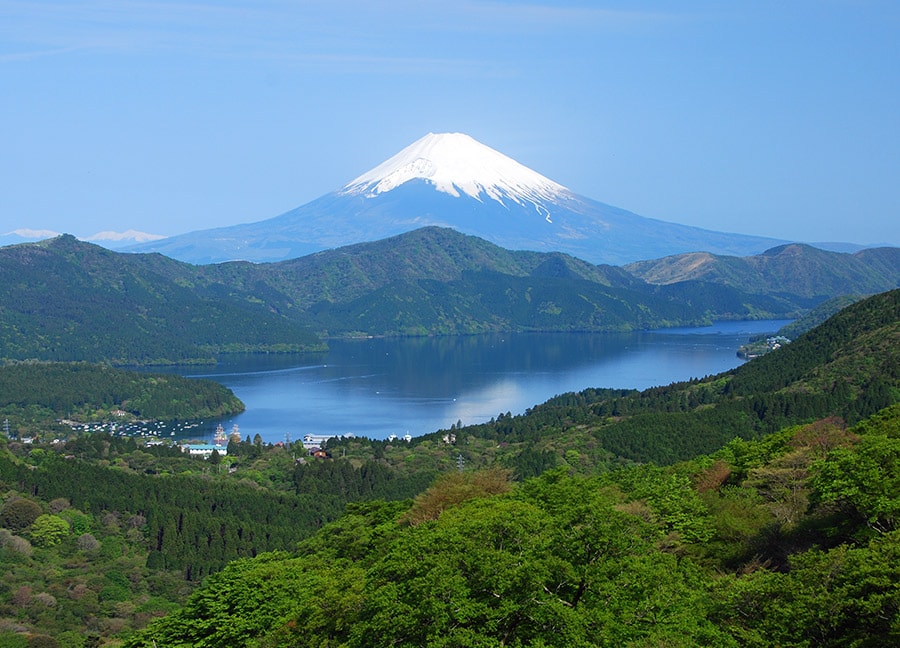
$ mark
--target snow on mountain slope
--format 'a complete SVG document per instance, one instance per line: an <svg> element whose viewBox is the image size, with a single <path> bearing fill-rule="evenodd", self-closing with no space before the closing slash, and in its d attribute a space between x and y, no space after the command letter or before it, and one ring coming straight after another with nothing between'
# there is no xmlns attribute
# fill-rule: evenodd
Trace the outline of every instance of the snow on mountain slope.
<svg viewBox="0 0 900 648"><path fill-rule="evenodd" d="M106 231L99 232L89 237L78 237L82 240L100 245L109 249L118 249L140 243L146 243L166 238L163 236L142 232L131 229L124 232ZM43 240L59 236L63 233L47 230L39 230L22 228L0 235L0 246L10 245L25 242L31 242Z"/></svg>
<svg viewBox="0 0 900 648"><path fill-rule="evenodd" d="M0 233L0 246L12 245L27 242L32 242L52 238L61 234L56 231L20 228L15 230L3 233Z"/></svg>
<svg viewBox="0 0 900 648"><path fill-rule="evenodd" d="M371 197L390 191L414 179L423 179L440 191L458 198L462 193L478 200L485 198L505 204L503 200L510 200L522 205L532 204L538 207L542 201L553 201L571 193L568 189L462 133L433 134L429 133L373 169L347 184L339 193L348 194L360 194Z"/></svg>
<svg viewBox="0 0 900 648"><path fill-rule="evenodd" d="M694 251L741 256L759 253L786 241L706 230L648 218L574 194L565 187L461 133L429 134L338 190L275 217L244 224L192 232L127 248L135 252L158 252L190 263L210 263L234 260L261 262L278 261L351 244L379 240L426 226L448 227L476 236L508 249L564 252L592 263L616 265Z"/></svg>

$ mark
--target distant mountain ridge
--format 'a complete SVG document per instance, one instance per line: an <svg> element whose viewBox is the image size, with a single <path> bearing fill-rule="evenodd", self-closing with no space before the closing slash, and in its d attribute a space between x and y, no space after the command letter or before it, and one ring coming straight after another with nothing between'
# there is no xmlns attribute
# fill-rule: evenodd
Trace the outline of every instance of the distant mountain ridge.
<svg viewBox="0 0 900 648"><path fill-rule="evenodd" d="M872 294L900 287L900 248L879 248L867 249L851 254L825 251L803 244L790 244L773 248L759 255L744 257L723 256L706 253L691 253L627 264L624 269L648 283L660 285L671 285L688 281L701 281L716 284L738 286L748 292L760 294L787 293L820 301L835 296L852 293Z"/></svg>
<svg viewBox="0 0 900 648"><path fill-rule="evenodd" d="M617 264L699 250L720 254L746 255L758 253L786 241L778 239L717 232L648 218L583 197L462 133L429 134L339 189L281 215L258 222L192 232L129 248L136 252L158 252L183 261L200 264L237 260L260 262L280 261L353 244L379 240L426 226L448 227L479 237L507 249L565 253L593 263Z"/></svg>
<svg viewBox="0 0 900 648"><path fill-rule="evenodd" d="M213 290L197 291L195 267L157 255L120 254L66 235L48 240L0 248L0 356L4 359L30 359L68 361L106 361L118 364L156 364L212 361L217 354L230 351L268 351L309 349L319 347L319 339L306 328L266 309L257 302L224 298Z"/></svg>
<svg viewBox="0 0 900 648"><path fill-rule="evenodd" d="M221 353L289 351L320 348L319 336L466 334L497 331L620 331L700 324L715 319L793 318L836 294L874 292L880 286L900 283L900 265L892 249L851 255L825 252L804 246L793 248L790 267L754 284L741 272L658 285L649 283L619 267L594 265L564 254L508 250L448 228L428 227L372 243L358 244L277 263L257 264L238 262L197 266L154 254L116 253L67 235L46 241L0 248L0 355L6 359L104 360L126 365L209 360ZM817 294L810 296L803 282L793 283L784 278L791 274L803 277L818 274ZM759 257L776 260L786 252L777 249ZM756 256L742 264L728 262L738 268L762 262Z"/></svg>
<svg viewBox="0 0 900 648"><path fill-rule="evenodd" d="M80 240L98 244L110 249L119 249L137 244L157 241L166 237L130 229L124 232L110 231L102 231L86 237L80 237ZM62 233L50 230L40 230L22 228L0 234L0 246L13 245L26 242L36 242L60 236Z"/></svg>

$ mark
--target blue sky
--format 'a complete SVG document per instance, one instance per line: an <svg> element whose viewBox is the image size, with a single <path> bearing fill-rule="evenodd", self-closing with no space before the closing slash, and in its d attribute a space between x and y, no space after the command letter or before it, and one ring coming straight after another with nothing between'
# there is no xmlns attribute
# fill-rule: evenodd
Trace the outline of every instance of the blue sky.
<svg viewBox="0 0 900 648"><path fill-rule="evenodd" d="M900 244L900 1L852 0L617 2L392 1L243 1L0 1L0 234L18 228L42 228L88 237L98 231L134 229L164 235L270 218L342 186L428 132L462 131L580 194L650 217L713 229L808 241Z"/></svg>

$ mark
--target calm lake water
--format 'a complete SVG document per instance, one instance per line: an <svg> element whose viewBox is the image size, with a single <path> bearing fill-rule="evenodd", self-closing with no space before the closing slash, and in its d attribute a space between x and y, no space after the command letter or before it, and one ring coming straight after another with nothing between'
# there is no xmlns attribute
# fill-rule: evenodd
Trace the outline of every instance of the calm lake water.
<svg viewBox="0 0 900 648"><path fill-rule="evenodd" d="M382 440L392 434L416 436L447 428L460 420L463 424L483 423L503 412L519 413L558 394L592 387L643 388L718 373L742 364L735 351L753 334L774 332L789 321L723 322L710 327L618 334L559 333L509 334L432 338L376 339L330 342L327 354L231 357L211 368L184 367L171 369L183 375L212 378L230 388L246 404L246 413L220 422L229 430L236 423L243 437L259 434L266 443L301 439L304 434L353 434ZM211 438L217 421L208 421L192 431L192 438Z"/></svg>

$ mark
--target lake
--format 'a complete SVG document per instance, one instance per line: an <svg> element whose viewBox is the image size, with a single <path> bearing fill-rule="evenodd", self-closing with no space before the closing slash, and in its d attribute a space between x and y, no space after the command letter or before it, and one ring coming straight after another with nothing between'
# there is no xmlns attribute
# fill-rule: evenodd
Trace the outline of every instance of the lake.
<svg viewBox="0 0 900 648"><path fill-rule="evenodd" d="M517 414L558 394L593 387L640 389L723 372L742 363L735 350L752 335L775 332L790 319L743 322L720 322L711 327L677 329L621 334L577 333L533 333L425 338L332 340L327 354L253 355L227 358L212 368L183 367L170 369L182 375L211 378L229 387L247 405L244 413L221 422L228 432L236 423L243 438L259 434L265 443L302 439L304 434L354 435L383 439L392 434L419 436L460 422L465 425L485 422L501 413ZM193 438L211 438L218 421L207 421L191 432Z"/></svg>

